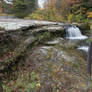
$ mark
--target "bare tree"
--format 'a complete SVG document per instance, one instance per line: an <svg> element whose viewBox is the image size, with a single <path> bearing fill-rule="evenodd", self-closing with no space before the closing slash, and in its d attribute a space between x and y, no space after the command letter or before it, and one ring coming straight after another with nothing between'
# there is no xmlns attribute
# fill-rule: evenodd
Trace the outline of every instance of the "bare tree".
<svg viewBox="0 0 92 92"><path fill-rule="evenodd" d="M0 76L0 92L5 92L3 91L2 82L2 78Z"/></svg>

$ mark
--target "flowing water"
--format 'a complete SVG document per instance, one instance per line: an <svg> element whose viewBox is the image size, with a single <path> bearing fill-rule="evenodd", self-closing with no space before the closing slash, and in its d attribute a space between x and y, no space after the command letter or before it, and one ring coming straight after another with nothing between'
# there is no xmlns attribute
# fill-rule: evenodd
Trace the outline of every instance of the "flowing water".
<svg viewBox="0 0 92 92"><path fill-rule="evenodd" d="M88 52L88 48L90 47L86 46L81 46L77 49L85 51L87 54Z"/></svg>
<svg viewBox="0 0 92 92"><path fill-rule="evenodd" d="M74 26L70 26L72 27L68 27L66 31L66 39L75 40L83 40L83 41L87 39L88 37L84 35L82 35L81 31L78 27ZM86 45L84 43L83 45L78 47L78 49L83 51L87 53L88 52L88 48L90 48ZM85 41L85 43L86 43L86 42Z"/></svg>
<svg viewBox="0 0 92 92"><path fill-rule="evenodd" d="M84 40L88 38L87 36L83 35L82 34L79 28L75 26L70 26L72 27L68 27L66 31L66 37L67 39L76 40L74 39L79 40Z"/></svg>
<svg viewBox="0 0 92 92"><path fill-rule="evenodd" d="M45 5L46 0L38 0L38 5L40 8L44 8L44 3Z"/></svg>

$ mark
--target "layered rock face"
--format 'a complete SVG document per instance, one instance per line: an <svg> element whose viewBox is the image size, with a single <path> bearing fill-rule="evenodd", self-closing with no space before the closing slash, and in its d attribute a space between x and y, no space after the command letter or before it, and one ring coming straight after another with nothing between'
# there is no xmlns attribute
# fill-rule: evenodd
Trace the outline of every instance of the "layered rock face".
<svg viewBox="0 0 92 92"><path fill-rule="evenodd" d="M53 39L53 36L58 37L58 36L60 37L64 37L66 33L65 29L70 26L71 26L71 24L61 23L56 22L42 21L31 20L15 19L0 19L0 28L1 26L0 33L0 43L1 41L0 46L1 52L0 56L4 56L1 58L1 62L3 57L5 57L5 59L3 63L7 61L8 63L7 59L9 54L9 59L13 54L18 53L19 53L19 47L20 49L23 48L22 50L26 49L27 47L28 46L34 42L36 41L40 42L42 40L40 39L46 40L47 38L52 39ZM2 55L5 54L5 56ZM15 59L15 54L14 57Z"/></svg>
<svg viewBox="0 0 92 92"><path fill-rule="evenodd" d="M38 35L42 34L43 36L42 40L43 38L44 40L45 34L43 33L49 34L47 33L55 34L59 34L59 32L62 36L64 33L64 27L62 26L57 25L57 23L55 22L41 21L29 20L13 19L1 19L0 24L1 29L0 32L0 38L1 44L0 42L1 46L0 44L1 51L0 56L2 56L1 60L1 62L3 62L1 65L3 67L0 68L4 67L2 65L3 64L5 64L4 66L6 65L7 67L7 63L14 61L13 59L14 59L19 55L15 55L18 53L18 54L23 52L28 46L37 40L41 39L41 38L38 37ZM4 62L2 60L3 60L4 57Z"/></svg>
<svg viewBox="0 0 92 92"><path fill-rule="evenodd" d="M0 19L0 28L1 26L0 33L0 73L4 75L1 76L3 79L4 77L8 80L9 79L4 76L9 75L5 74L13 71L14 75L16 75L16 78L20 80L19 77L18 73L20 74L21 71L24 73L19 76L23 77L29 75L29 77L32 72L35 72L39 77L37 80L36 78L38 84L38 79L39 79L40 85L41 85L40 92L56 92L58 88L58 91L59 92L63 92L66 90L70 90L68 91L72 92L73 89L76 92L81 91L86 92L87 88L86 82L85 77L86 79L86 64L85 59L82 52L81 53L76 49L79 42L75 41L73 42L69 40L64 39L66 34L66 31L65 31L67 27L71 26L71 24L62 23L43 21L30 20L14 19ZM23 85L18 89L17 85L16 85L13 80L11 86L12 88L15 84L15 88L13 89L11 89L12 91L21 89ZM3 86L7 88L8 84L6 82ZM26 86L30 84L28 82ZM16 82L17 83L18 83L17 79ZM23 70L23 71L21 70L22 68Z"/></svg>

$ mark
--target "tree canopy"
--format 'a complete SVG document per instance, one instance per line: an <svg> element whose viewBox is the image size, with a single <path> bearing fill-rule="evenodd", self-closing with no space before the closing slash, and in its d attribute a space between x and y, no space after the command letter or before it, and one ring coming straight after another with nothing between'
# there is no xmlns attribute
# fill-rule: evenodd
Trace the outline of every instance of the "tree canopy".
<svg viewBox="0 0 92 92"><path fill-rule="evenodd" d="M14 0L13 11L15 14L15 16L20 17L24 17L28 14L32 12L36 9L37 5L37 0L16 0L15 2Z"/></svg>

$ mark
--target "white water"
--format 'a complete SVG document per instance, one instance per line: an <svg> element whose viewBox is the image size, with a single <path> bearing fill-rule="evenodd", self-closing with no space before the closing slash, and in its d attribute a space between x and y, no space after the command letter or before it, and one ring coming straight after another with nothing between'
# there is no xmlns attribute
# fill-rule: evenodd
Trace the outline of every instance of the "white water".
<svg viewBox="0 0 92 92"><path fill-rule="evenodd" d="M4 0L6 3L12 5L13 3L12 4L13 0Z"/></svg>
<svg viewBox="0 0 92 92"><path fill-rule="evenodd" d="M89 38L87 36L83 35L82 34L79 28L75 26L73 26L69 27L66 31L66 38L69 39L73 40L75 39L78 40L76 39L80 40L83 40Z"/></svg>
<svg viewBox="0 0 92 92"><path fill-rule="evenodd" d="M38 5L40 8L44 8L44 3L45 5L46 0L38 0Z"/></svg>
<svg viewBox="0 0 92 92"><path fill-rule="evenodd" d="M89 47L87 46L81 46L77 49L85 51L87 54Z"/></svg>

